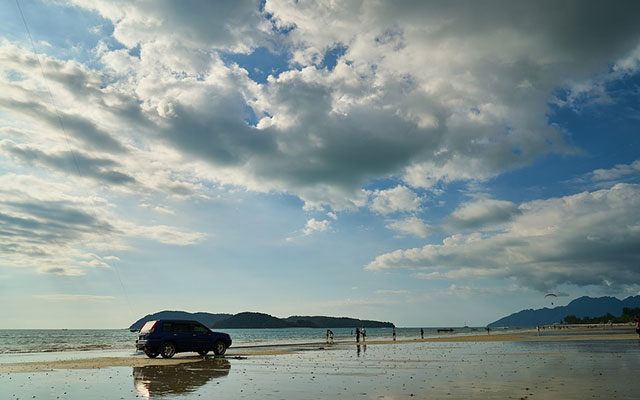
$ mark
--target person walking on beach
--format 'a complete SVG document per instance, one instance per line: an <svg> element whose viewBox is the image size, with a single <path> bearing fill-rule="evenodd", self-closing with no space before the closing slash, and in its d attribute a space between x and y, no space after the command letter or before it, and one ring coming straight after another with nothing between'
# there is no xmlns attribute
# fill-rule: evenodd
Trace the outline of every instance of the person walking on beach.
<svg viewBox="0 0 640 400"><path fill-rule="evenodd" d="M637 315L635 315L634 320L636 324L636 332L639 336L640 338L640 317Z"/></svg>
<svg viewBox="0 0 640 400"><path fill-rule="evenodd" d="M392 333L393 341L396 341L396 329L394 326L392 329Z"/></svg>
<svg viewBox="0 0 640 400"><path fill-rule="evenodd" d="M424 339L424 331L422 327L420 330L421 339Z"/></svg>
<svg viewBox="0 0 640 400"><path fill-rule="evenodd" d="M359 342L360 340L360 330L357 326L356 331L356 342Z"/></svg>
<svg viewBox="0 0 640 400"><path fill-rule="evenodd" d="M361 329L362 341L365 342L366 334L366 327L363 326Z"/></svg>

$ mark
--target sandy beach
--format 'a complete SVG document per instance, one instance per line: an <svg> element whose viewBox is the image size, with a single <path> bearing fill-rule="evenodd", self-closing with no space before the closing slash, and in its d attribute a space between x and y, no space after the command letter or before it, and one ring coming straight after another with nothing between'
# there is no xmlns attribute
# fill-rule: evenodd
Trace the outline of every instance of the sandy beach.
<svg viewBox="0 0 640 400"><path fill-rule="evenodd" d="M640 343L636 334L630 330L584 329L567 331L509 333L497 333L461 336L452 335L421 340L377 340L358 344L354 343L318 344L229 349L225 357L202 357L189 353L179 354L172 359L150 359L141 354L118 357L99 356L80 359L0 363L0 398L65 398L69 399L158 397L176 398L186 394L190 397L311 399L333 397L368 399L429 398L603 398L635 399L634 392L624 388L633 380L640 365Z"/></svg>

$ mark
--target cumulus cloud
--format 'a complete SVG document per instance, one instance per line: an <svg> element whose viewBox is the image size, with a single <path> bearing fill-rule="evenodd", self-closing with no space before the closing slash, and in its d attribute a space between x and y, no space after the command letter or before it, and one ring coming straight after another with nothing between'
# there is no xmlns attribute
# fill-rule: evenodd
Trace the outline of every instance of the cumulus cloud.
<svg viewBox="0 0 640 400"><path fill-rule="evenodd" d="M129 48L150 42L179 40L184 45L195 48L214 48L232 51L247 51L266 40L265 32L271 29L271 24L260 14L260 0L242 0L230 2L211 2L185 1L178 3L170 1L141 1L133 3L128 1L107 1L67 0L72 4L96 11L102 16L112 22L114 26L113 37Z"/></svg>
<svg viewBox="0 0 640 400"><path fill-rule="evenodd" d="M226 3L71 0L67 3L95 12L113 24L112 37L99 42L90 64L57 58L54 51L42 55L5 41L0 44L0 74L0 103L2 115L3 152L18 161L64 173L75 154L86 176L99 184L110 183L110 189L146 198L148 189L181 198L207 198L211 186L230 185L256 191L292 193L302 199L306 210L345 210L369 206L380 215L419 210L421 200L413 190L460 180L482 180L529 163L544 153L575 151L566 143L564 130L548 123L549 101L560 86L579 93L580 82L613 69L629 74L637 70L639 29L636 3L570 2L491 3L411 2L404 3L239 1ZM4 226L22 239L5 243L8 254L49 254L55 249L26 241L25 225L37 226L55 242L86 243L88 231L119 235L125 230L104 204L96 209L55 196L35 204L14 202L5 196ZM451 216L450 226L464 231L502 224L512 227L531 211L496 201L464 205ZM262 45L290 60L289 69L257 83L242 66L227 60L228 55L249 54ZM204 240L199 234L159 226L129 231L169 243L188 244ZM84 221L59 234L51 231L61 223L35 215L37 206L55 207ZM425 236L428 227L413 219L390 222L391 230ZM377 179L403 180L393 189L373 191L362 190ZM452 236L450 241L490 243L501 236ZM329 221L311 219L303 233L328 230ZM71 262L61 253L48 271L58 271ZM329 65L327 51L341 49L334 65Z"/></svg>
<svg viewBox="0 0 640 400"><path fill-rule="evenodd" d="M640 256L640 218L637 212L640 206L640 185L618 184L609 189L544 200L539 200L521 204L519 208L521 212L501 232L460 234L451 235L440 244L428 244L421 248L399 250L381 255L366 266L366 270L413 270L419 273L418 277L426 279L438 278L461 279L473 277L504 278L513 279L522 286L544 291L565 284L580 285L602 285L605 280L620 287L636 281L640 278L637 267Z"/></svg>
<svg viewBox="0 0 640 400"><path fill-rule="evenodd" d="M411 186L431 189L439 182L485 179L527 164L543 153L573 151L564 141L565 132L547 122L549 97L570 78L578 80L607 70L614 62L626 71L633 70L639 31L630 4L605 5L597 1L559 7L552 3L498 4L405 3L398 5L352 1L324 3L239 1L229 4L99 1L73 0L68 3L96 12L113 23L113 38L127 48L111 48L101 41L95 53L105 70L94 70L77 62L41 56L46 76L52 85L60 115L76 145L94 151L122 153L122 158L134 159L142 150L156 146L169 146L185 158L207 165L191 173L199 183L231 184L252 190L287 192L300 196L308 210L328 205L336 210L357 208L367 204L362 188L377 178L394 177ZM54 132L58 118L41 89L29 78L3 84L1 103L14 118L39 124ZM252 81L247 70L224 59L225 54L248 54L262 45L291 56L291 68L260 83ZM6 70L18 70L27 77L39 74L35 57L6 43L0 55ZM333 66L326 66L328 50L343 49ZM376 204L379 213L394 212L391 204ZM165 168L182 170L179 159ZM120 165L136 164L118 158Z"/></svg>
<svg viewBox="0 0 640 400"><path fill-rule="evenodd" d="M509 222L520 213L517 205L511 202L491 199L481 199L463 204L454 210L448 219L447 224L453 230L472 230L486 228L494 228L499 225Z"/></svg>
<svg viewBox="0 0 640 400"><path fill-rule="evenodd" d="M327 231L330 227L330 221L326 220L319 221L314 218L310 218L307 222L303 231L303 235L310 235L315 232L322 232Z"/></svg>
<svg viewBox="0 0 640 400"><path fill-rule="evenodd" d="M394 188L385 190L376 190L372 195L373 199L370 208L379 213L384 215L395 212L404 211L404 212L417 210L420 206L421 201L418 195L410 189L404 186L399 185Z"/></svg>
<svg viewBox="0 0 640 400"><path fill-rule="evenodd" d="M598 183L605 182L615 182L623 178L640 175L640 160L636 160L630 164L617 164L614 168L608 169L598 169L592 172L591 176L591 180Z"/></svg>
<svg viewBox="0 0 640 400"><path fill-rule="evenodd" d="M400 220L391 221L385 226L388 228L398 232L405 235L412 235L417 237L424 238L428 237L436 228L429 225L419 218L414 216Z"/></svg>

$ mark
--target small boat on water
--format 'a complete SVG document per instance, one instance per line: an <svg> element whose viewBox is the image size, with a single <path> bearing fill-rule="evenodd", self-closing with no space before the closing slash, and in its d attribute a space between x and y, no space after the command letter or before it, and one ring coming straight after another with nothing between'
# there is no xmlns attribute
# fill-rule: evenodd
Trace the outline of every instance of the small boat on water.
<svg viewBox="0 0 640 400"><path fill-rule="evenodd" d="M438 328L437 331L438 333L445 332L452 332L455 330L451 328Z"/></svg>

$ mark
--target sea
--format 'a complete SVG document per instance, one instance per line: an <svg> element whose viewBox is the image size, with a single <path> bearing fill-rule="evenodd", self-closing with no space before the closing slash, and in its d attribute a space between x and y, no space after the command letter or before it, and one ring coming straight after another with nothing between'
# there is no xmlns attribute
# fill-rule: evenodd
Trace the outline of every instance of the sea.
<svg viewBox="0 0 640 400"><path fill-rule="evenodd" d="M38 353L91 351L102 350L130 350L135 351L135 342L137 338L137 332L131 332L126 329L9 329L0 331L0 354ZM295 344L303 344L324 343L326 339L326 329L303 328L293 329L227 329L223 331L231 335L233 342L232 348ZM424 328L425 338L456 334L456 335L475 334L486 331L484 327L457 327L451 332L444 331L438 332L438 328ZM332 328L335 343L355 341L355 329L345 328ZM367 340L392 339L392 328L367 328ZM396 328L396 339L420 339L420 328Z"/></svg>

